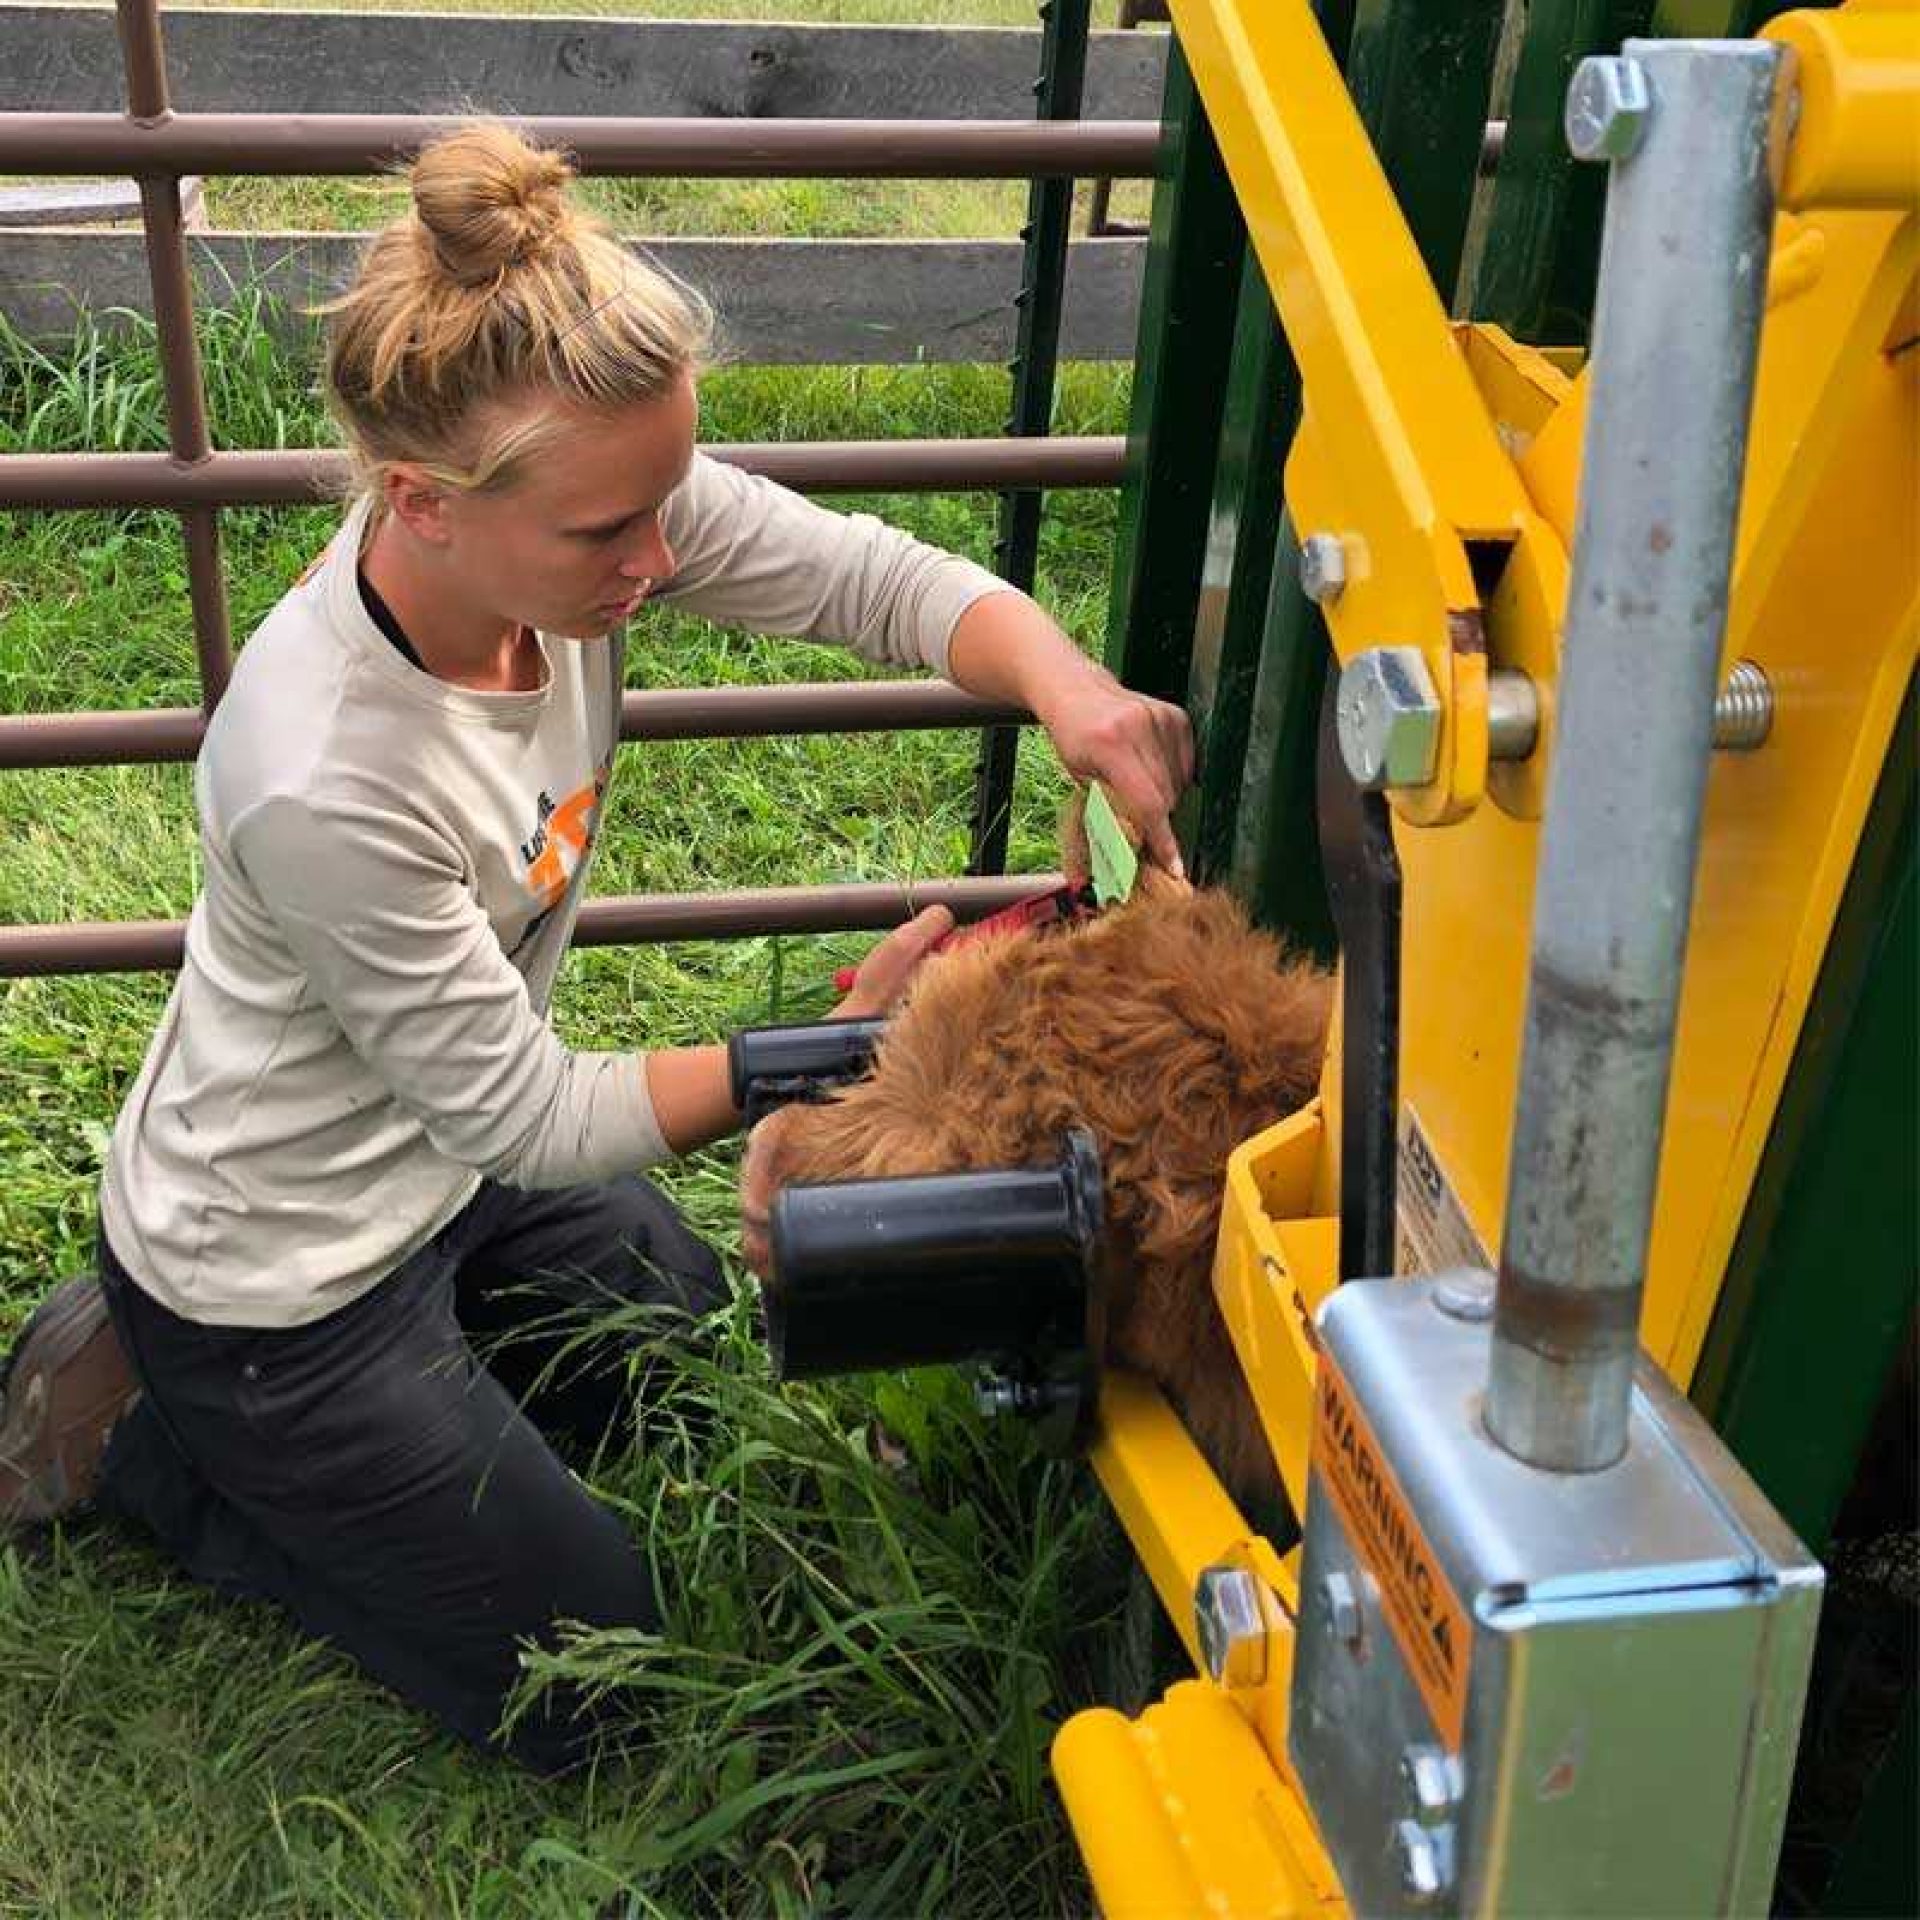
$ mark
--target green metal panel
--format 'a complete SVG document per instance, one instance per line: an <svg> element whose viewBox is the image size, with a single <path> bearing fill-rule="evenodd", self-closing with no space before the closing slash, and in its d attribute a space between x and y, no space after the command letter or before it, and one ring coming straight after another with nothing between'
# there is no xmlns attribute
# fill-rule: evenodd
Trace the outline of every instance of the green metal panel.
<svg viewBox="0 0 1920 1920"><path fill-rule="evenodd" d="M1564 99L1573 70L1589 53L1617 50L1621 39L1649 30L1653 0L1536 0L1525 12L1526 30L1515 65L1503 150L1486 217L1486 232L1461 295L1458 309L1533 343L1584 343L1593 299L1607 169L1574 162L1563 131Z"/></svg>
<svg viewBox="0 0 1920 1920"><path fill-rule="evenodd" d="M1502 157L1484 214L1484 232L1460 289L1455 310L1498 325L1525 341L1547 344L1584 344L1592 310L1607 170L1574 162L1567 150L1563 126L1564 99L1573 69L1588 53L1613 52L1630 36L1747 37L1783 7L1779 0L1519 0L1513 17L1524 33L1515 51Z"/></svg>
<svg viewBox="0 0 1920 1920"><path fill-rule="evenodd" d="M1283 514L1260 655L1229 875L1231 885L1259 924L1287 932L1296 944L1330 963L1337 949L1323 878L1315 804L1315 767L1318 726L1331 649L1320 610L1300 592L1294 565L1297 540L1289 518Z"/></svg>
<svg viewBox="0 0 1920 1920"><path fill-rule="evenodd" d="M1914 1310L1920 1124L1916 1117L1920 1046L1917 1019L1915 696L1911 683L1693 1382L1693 1397L1792 1526L1818 1552L1851 1485L1899 1340Z"/></svg>
<svg viewBox="0 0 1920 1920"><path fill-rule="evenodd" d="M1501 23L1499 9L1483 0L1421 0L1361 0L1353 22L1346 70L1349 87L1432 277L1446 299L1456 275L1476 184Z"/></svg>
<svg viewBox="0 0 1920 1920"><path fill-rule="evenodd" d="M1920 1800L1920 1720L1914 1692L1908 1692L1898 1729L1871 1776L1861 1807L1817 1911L1850 1920L1874 1920L1920 1912L1920 1860L1916 1859L1915 1806Z"/></svg>
<svg viewBox="0 0 1920 1920"><path fill-rule="evenodd" d="M1185 695L1236 310L1236 296L1246 242L1243 219L1178 43L1169 48L1164 100L1162 149L1152 216L1106 648L1107 663L1126 685L1177 702Z"/></svg>
<svg viewBox="0 0 1920 1920"><path fill-rule="evenodd" d="M1188 695L1198 751L1199 781L1180 822L1190 869L1201 880L1215 879L1229 865L1270 585L1283 506L1283 454L1298 414L1298 382L1260 266L1249 249L1244 258L1233 349L1194 631Z"/></svg>

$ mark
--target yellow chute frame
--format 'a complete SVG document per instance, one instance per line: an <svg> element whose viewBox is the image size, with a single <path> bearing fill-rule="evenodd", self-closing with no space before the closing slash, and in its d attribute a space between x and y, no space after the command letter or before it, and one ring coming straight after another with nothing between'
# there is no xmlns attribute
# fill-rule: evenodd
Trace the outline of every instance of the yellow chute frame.
<svg viewBox="0 0 1920 1920"><path fill-rule="evenodd" d="M1403 884L1401 1111L1444 1190L1455 1234L1497 1254L1525 996L1532 887L1586 406L1584 378L1493 328L1448 322L1305 0L1172 0L1173 21L1303 378L1303 420L1285 469L1293 525L1341 532L1348 584L1324 612L1340 658L1380 645L1419 646L1445 710L1433 781L1392 795ZM1914 660L1920 628L1920 446L1920 309L1920 12L1887 0L1854 0L1835 12L1786 14L1765 31L1788 49L1798 109L1781 185L1723 663L1757 661L1774 689L1773 730L1762 752L1717 756L1710 780L1642 1321L1642 1342L1677 1384L1691 1379ZM1092 1464L1198 1667L1192 1596L1203 1568L1231 1563L1258 1575L1267 1611L1265 1674L1255 1685L1184 1681L1136 1720L1099 1708L1069 1721L1055 1745L1054 1766L1104 1914L1346 1912L1285 1755L1298 1568L1247 1525L1153 1388L1120 1374L1106 1381ZM1291 1501L1304 1510L1315 1351L1313 1312L1338 1279L1338 1036L1315 1103L1240 1148L1229 1165L1214 1287ZM1542 724L1528 760L1499 764L1488 755L1487 684L1493 668L1522 668L1539 689ZM1489 544L1509 550L1483 604L1468 551Z"/></svg>

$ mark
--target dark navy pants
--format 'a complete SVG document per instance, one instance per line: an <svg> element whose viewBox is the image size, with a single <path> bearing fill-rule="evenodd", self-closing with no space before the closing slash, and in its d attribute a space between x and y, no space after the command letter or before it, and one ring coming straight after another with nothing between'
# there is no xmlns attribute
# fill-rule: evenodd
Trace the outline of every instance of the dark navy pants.
<svg viewBox="0 0 1920 1920"><path fill-rule="evenodd" d="M321 1320L289 1329L216 1328L181 1319L151 1299L103 1242L101 1272L115 1325L145 1394L115 1431L103 1468L99 1504L141 1523L188 1572L223 1592L274 1601L397 1693L476 1744L493 1740L525 1640L550 1645L555 1622L654 1628L660 1612L643 1560L625 1525L589 1493L548 1442L585 1449L630 1426L636 1410L627 1341L567 1351L589 1311L618 1299L707 1312L725 1298L718 1260L650 1183L633 1176L599 1186L528 1193L486 1183L452 1223L367 1294ZM599 1727L581 1694L556 1686L503 1738L507 1752L540 1772L561 1772L585 1759Z"/></svg>

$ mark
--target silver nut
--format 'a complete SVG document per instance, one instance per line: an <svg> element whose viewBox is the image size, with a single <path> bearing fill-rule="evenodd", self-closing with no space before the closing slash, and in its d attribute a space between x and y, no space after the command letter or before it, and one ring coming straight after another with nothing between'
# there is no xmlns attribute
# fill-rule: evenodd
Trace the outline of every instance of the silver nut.
<svg viewBox="0 0 1920 1920"><path fill-rule="evenodd" d="M1325 1576L1321 1584L1322 1597L1325 1603L1327 1628L1337 1642L1351 1646L1358 1645L1362 1631L1360 1605L1352 1581L1344 1572L1335 1571Z"/></svg>
<svg viewBox="0 0 1920 1920"><path fill-rule="evenodd" d="M1242 1568L1218 1564L1201 1571L1195 1592L1195 1619L1206 1668L1213 1679L1229 1687L1259 1686L1265 1679L1267 1668L1267 1630L1256 1577Z"/></svg>
<svg viewBox="0 0 1920 1920"><path fill-rule="evenodd" d="M1374 648L1357 656L1342 670L1336 702L1337 733L1343 759L1356 784L1368 791L1423 785L1432 778L1438 755L1441 709L1422 655L1415 647Z"/></svg>
<svg viewBox="0 0 1920 1920"><path fill-rule="evenodd" d="M1016 1384L1009 1380L993 1377L983 1377L974 1382L974 1399L977 1410L984 1416L990 1418L1010 1416L1020 1411L1020 1398Z"/></svg>
<svg viewBox="0 0 1920 1920"><path fill-rule="evenodd" d="M1652 100L1647 74L1640 62L1624 56L1589 56L1576 69L1566 99L1564 122L1569 150L1582 161L1615 161L1629 158L1641 142L1652 111Z"/></svg>
<svg viewBox="0 0 1920 1920"><path fill-rule="evenodd" d="M1445 1269L1433 1276L1432 1302L1437 1310L1450 1318L1473 1324L1484 1323L1492 1318L1495 1308L1496 1284L1493 1275L1483 1270L1471 1268Z"/></svg>
<svg viewBox="0 0 1920 1920"><path fill-rule="evenodd" d="M1454 1767L1446 1751L1432 1744L1417 1744L1406 1747L1401 1756L1400 1769L1411 1815L1421 1825L1430 1828L1443 1824L1450 1818L1458 1803L1459 1795Z"/></svg>
<svg viewBox="0 0 1920 1920"><path fill-rule="evenodd" d="M1299 554L1299 577L1303 592L1317 604L1326 605L1338 599L1346 583L1346 566L1344 546L1338 534L1312 533L1303 541Z"/></svg>
<svg viewBox="0 0 1920 1920"><path fill-rule="evenodd" d="M1446 1888L1450 1877L1447 1850L1440 1837L1411 1819L1397 1823L1395 1839L1400 1861L1403 1890L1414 1905L1424 1905L1435 1901Z"/></svg>

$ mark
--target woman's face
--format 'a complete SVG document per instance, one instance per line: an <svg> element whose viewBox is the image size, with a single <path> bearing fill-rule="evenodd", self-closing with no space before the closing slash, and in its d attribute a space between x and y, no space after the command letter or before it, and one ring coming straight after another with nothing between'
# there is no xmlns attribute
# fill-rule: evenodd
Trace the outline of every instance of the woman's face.
<svg viewBox="0 0 1920 1920"><path fill-rule="evenodd" d="M661 397L624 408L599 411L564 405L564 428L528 456L523 477L500 492L444 495L445 569L450 589L487 614L571 638L598 638L627 616L674 571L675 561L660 528L660 507L685 476L693 457L697 407L693 379L684 375Z"/></svg>

